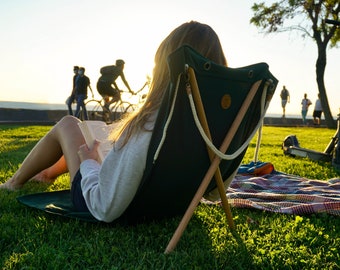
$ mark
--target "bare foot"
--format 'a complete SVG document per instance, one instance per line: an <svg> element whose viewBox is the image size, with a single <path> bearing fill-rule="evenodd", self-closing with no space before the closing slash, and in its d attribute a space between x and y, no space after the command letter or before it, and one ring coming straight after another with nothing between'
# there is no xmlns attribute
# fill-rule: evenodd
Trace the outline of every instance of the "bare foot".
<svg viewBox="0 0 340 270"><path fill-rule="evenodd" d="M52 183L54 182L56 178L52 178L49 174L48 171L44 170L43 171L34 176L31 180L32 181L42 182L47 183Z"/></svg>
<svg viewBox="0 0 340 270"><path fill-rule="evenodd" d="M6 189L12 191L19 189L23 186L21 185L15 184L12 178L10 179L4 183L0 184L0 189Z"/></svg>

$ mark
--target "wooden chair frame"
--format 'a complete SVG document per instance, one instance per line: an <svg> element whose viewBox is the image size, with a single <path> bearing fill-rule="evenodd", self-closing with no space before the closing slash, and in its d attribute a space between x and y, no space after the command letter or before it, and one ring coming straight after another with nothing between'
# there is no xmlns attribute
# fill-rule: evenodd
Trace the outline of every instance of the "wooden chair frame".
<svg viewBox="0 0 340 270"><path fill-rule="evenodd" d="M218 166L221 161L221 158L217 156L209 148L207 149L211 163L211 164L196 193L180 222L177 228L167 246L164 252L167 254L173 251L181 237L187 226L196 208L203 196L209 184L214 176L215 176L217 186L223 207L230 229L234 230L235 226L224 186L220 170ZM263 81L256 81L253 85L242 105L232 125L219 149L224 154L227 150L238 128L250 105L262 82ZM197 110L199 119L202 124L204 130L209 138L211 139L210 132L204 109L194 71L192 68L188 67L187 72L188 72L187 77L188 79L186 87L188 96L193 96ZM265 86L267 88L269 84L268 82Z"/></svg>

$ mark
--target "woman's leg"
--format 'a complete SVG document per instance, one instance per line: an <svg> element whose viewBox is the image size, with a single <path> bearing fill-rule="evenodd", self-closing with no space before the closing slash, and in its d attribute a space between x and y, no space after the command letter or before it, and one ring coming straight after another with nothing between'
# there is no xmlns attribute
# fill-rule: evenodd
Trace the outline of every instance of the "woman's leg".
<svg viewBox="0 0 340 270"><path fill-rule="evenodd" d="M62 156L55 164L48 168L42 171L33 177L34 180L37 181L51 183L60 175L68 172L68 170L65 158Z"/></svg>
<svg viewBox="0 0 340 270"><path fill-rule="evenodd" d="M44 170L50 167L56 163L64 156L70 175L71 182L80 166L80 161L78 154L79 147L85 143L84 139L78 126L80 120L72 116L66 116L61 120L38 142L25 159L20 167L10 180L8 180L2 187L10 189L14 189L22 187L24 184L34 176ZM61 174L65 167L61 166L61 171L58 172ZM55 174L59 173L55 170Z"/></svg>

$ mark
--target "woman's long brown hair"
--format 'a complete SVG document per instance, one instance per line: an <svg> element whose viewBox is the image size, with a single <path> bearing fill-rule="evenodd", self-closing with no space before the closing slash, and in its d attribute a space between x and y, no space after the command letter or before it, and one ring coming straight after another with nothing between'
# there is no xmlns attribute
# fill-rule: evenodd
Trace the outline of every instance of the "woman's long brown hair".
<svg viewBox="0 0 340 270"><path fill-rule="evenodd" d="M161 43L155 55L154 60L155 64L149 93L145 102L138 112L135 112L127 117L119 128L115 130L112 137L115 142L124 132L124 140L123 144L124 146L131 136L140 130L145 129L145 125L149 119L150 115L154 114L159 109L164 93L170 82L170 75L167 63L167 59L170 54L183 45L188 45L190 46L205 57L216 63L227 66L227 62L225 57L218 37L214 30L208 25L193 21L191 21L181 25L172 31Z"/></svg>

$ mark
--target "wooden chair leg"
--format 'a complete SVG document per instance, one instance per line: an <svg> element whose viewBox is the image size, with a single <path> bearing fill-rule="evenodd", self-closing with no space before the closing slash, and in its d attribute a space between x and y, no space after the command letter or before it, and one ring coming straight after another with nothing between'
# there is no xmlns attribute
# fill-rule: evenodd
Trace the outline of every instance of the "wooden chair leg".
<svg viewBox="0 0 340 270"><path fill-rule="evenodd" d="M167 254L173 251L177 244L184 231L192 216L197 206L205 192L220 162L221 161L219 157L215 156L193 199L192 200L176 230L166 248L165 253ZM234 120L232 125L227 134L219 150L224 153L226 152L234 136L237 131L238 127L242 121L262 81L257 81L259 82L254 83L242 105L239 112Z"/></svg>
<svg viewBox="0 0 340 270"><path fill-rule="evenodd" d="M190 84L192 93L199 119L203 128L203 129L210 141L212 141L212 138L208 123L205 112L203 103L201 97L195 74L193 69L189 68L188 71ZM214 175L217 186L220 196L223 208L226 215L227 221L231 230L235 229L235 225L233 219L230 207L227 198L222 177L219 167L218 166ZM208 153L211 163L215 155L211 149L208 146L207 148ZM191 90L187 90L187 92L189 91Z"/></svg>

